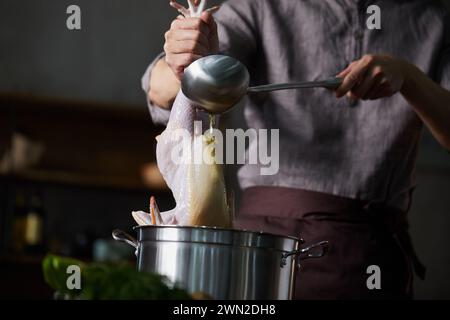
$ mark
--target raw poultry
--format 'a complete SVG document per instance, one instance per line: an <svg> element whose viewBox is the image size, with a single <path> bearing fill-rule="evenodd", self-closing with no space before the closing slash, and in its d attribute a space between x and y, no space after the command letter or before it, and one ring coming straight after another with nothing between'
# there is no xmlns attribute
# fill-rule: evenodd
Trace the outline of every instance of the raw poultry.
<svg viewBox="0 0 450 320"><path fill-rule="evenodd" d="M158 166L176 201L176 207L169 211L161 213L164 224L173 224L199 226L230 227L231 221L227 199L222 165L216 163L214 155L216 144L214 138L209 134L209 130L204 134L200 132L194 132L194 121L199 119L199 112L180 91L173 105L169 121L166 128L157 139L157 148L156 152ZM175 160L172 153L180 148L181 138L184 138L185 157L181 163ZM202 152L202 161L198 162L194 160L196 152ZM180 133L184 133L185 137L180 137Z"/></svg>
<svg viewBox="0 0 450 320"><path fill-rule="evenodd" d="M172 224L192 226L231 227L231 212L228 204L222 165L215 162L215 156L216 142L209 129L206 133L194 129L194 122L199 119L199 112L192 103L180 91L173 105L170 117L166 128L157 139L157 148L156 153L158 166L168 186L172 192L176 202L176 207L169 211L160 213L156 203L152 199L150 207L150 214L141 211L133 212L134 219L140 224ZM175 2L169 3L185 16L199 16L206 7L206 0L202 0L197 3L188 0L189 10ZM180 149L182 149L182 162L178 159ZM217 10L216 6L206 10ZM194 160L200 155L201 161Z"/></svg>

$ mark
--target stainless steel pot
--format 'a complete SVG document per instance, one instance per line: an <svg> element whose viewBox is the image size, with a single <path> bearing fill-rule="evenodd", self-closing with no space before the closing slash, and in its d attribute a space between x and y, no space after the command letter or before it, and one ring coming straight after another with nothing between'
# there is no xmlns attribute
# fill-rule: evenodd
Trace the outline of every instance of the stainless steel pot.
<svg viewBox="0 0 450 320"><path fill-rule="evenodd" d="M137 239L120 230L113 230L113 239L128 243L136 249L137 263L138 270L165 275L174 283L191 293L201 293L216 299L289 299L293 297L295 275L301 261L306 258L322 257L328 246L328 241L319 242L302 248L303 240L297 238L274 235L268 233L205 227L165 226L141 226L133 228L137 231Z"/></svg>

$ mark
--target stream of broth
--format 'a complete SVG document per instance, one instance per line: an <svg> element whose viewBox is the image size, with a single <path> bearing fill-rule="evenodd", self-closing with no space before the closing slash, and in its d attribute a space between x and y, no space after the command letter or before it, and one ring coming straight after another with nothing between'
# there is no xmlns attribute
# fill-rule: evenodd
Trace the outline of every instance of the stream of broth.
<svg viewBox="0 0 450 320"><path fill-rule="evenodd" d="M213 134L213 130L216 124L216 115L212 114L208 114L209 118L209 130L211 135Z"/></svg>

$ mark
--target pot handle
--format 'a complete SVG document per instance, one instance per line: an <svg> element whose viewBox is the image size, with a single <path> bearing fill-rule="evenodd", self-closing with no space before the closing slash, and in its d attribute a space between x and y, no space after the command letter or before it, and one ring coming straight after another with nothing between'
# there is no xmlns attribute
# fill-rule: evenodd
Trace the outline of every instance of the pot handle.
<svg viewBox="0 0 450 320"><path fill-rule="evenodd" d="M304 255L300 258L302 259L315 258L319 258L325 255L327 251L329 246L329 242L327 241L322 241L315 243L303 248L282 254L282 256L280 266L283 267L287 264L286 263L287 258L294 255L297 256Z"/></svg>
<svg viewBox="0 0 450 320"><path fill-rule="evenodd" d="M119 229L114 229L112 232L112 236L114 239L114 240L126 243L132 246L137 250L138 248L138 242L134 237L123 231Z"/></svg>

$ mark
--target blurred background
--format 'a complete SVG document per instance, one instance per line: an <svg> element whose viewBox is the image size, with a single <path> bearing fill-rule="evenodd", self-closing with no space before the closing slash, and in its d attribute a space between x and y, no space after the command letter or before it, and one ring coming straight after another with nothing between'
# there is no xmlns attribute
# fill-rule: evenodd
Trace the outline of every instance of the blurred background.
<svg viewBox="0 0 450 320"><path fill-rule="evenodd" d="M115 228L130 230L134 224L130 214L132 210L147 210L150 195L155 195L162 211L174 206L172 197L158 173L155 162L155 137L163 130L152 123L140 83L141 77L149 63L162 49L164 35L176 13L165 0L79 0L75 2L62 0L0 0L0 283L0 297L19 298L50 298L52 293L43 282L40 265L43 256L47 251L89 260L102 261L106 259L132 259L133 249L111 241L111 230ZM423 136L417 169L417 186L410 216L411 232L419 255L428 268L426 281L416 280L416 298L450 298L450 251L447 246L450 241L450 157L426 131ZM66 26L66 8L74 3L81 8L81 30L68 30Z"/></svg>

